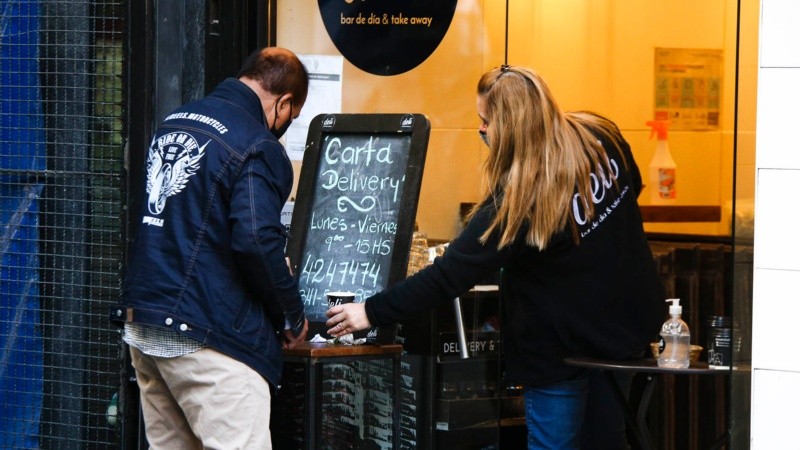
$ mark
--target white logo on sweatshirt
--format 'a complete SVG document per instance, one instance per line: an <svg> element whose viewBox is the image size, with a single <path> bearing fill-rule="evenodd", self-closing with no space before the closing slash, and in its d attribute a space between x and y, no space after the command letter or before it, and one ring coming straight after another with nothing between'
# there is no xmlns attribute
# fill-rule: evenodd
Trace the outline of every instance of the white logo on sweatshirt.
<svg viewBox="0 0 800 450"><path fill-rule="evenodd" d="M163 211L168 197L178 194L183 190L189 179L200 167L199 163L210 140L200 147L196 140L189 133L179 132L173 132L155 139L151 144L148 155L147 164L147 180L146 191L148 195L147 203L149 212L154 215L158 215ZM163 226L163 219L145 216L142 222L150 225Z"/></svg>
<svg viewBox="0 0 800 450"><path fill-rule="evenodd" d="M590 189L591 201L596 207L595 211L595 216L590 224L587 212L589 206L588 202L578 193L573 195L572 207L574 220L579 225L581 238L586 237L591 231L595 229L614 211L628 191L630 187L626 185L618 192L617 196L604 207L597 208L602 202L607 201L606 197L608 190L614 185L614 181L618 179L620 174L620 170L616 161L612 158L607 158L607 166L598 164L597 171L590 174Z"/></svg>

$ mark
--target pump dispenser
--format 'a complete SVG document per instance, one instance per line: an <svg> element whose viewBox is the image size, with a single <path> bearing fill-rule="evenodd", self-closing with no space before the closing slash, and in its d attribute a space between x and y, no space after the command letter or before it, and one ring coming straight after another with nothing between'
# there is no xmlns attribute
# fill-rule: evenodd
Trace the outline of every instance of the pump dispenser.
<svg viewBox="0 0 800 450"><path fill-rule="evenodd" d="M690 332L688 326L681 318L682 310L680 303L680 299L675 298L665 300L673 303L669 307L670 319L663 323L660 335L664 341L665 345L663 350L658 357L658 366L672 368L685 368L689 367L690 359Z"/></svg>
<svg viewBox="0 0 800 450"><path fill-rule="evenodd" d="M676 184L676 165L671 155L668 144L668 126L669 122L664 120L653 120L646 123L651 129L650 139L655 133L657 136L657 141L656 150L649 166L650 176L649 183L652 204L670 204L674 203L677 197Z"/></svg>

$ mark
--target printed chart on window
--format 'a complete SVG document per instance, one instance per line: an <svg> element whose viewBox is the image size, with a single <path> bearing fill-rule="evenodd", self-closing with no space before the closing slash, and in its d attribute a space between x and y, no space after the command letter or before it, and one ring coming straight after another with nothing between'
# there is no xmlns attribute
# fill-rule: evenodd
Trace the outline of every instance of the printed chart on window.
<svg viewBox="0 0 800 450"><path fill-rule="evenodd" d="M669 130L719 130L720 120L722 87L723 51L716 49L696 49L656 48L654 62L655 78L655 110L654 119L659 120L669 120Z"/></svg>

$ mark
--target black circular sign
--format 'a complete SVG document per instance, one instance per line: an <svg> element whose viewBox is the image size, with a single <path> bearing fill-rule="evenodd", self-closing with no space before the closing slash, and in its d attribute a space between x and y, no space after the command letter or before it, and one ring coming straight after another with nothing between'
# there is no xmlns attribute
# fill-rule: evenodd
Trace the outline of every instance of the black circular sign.
<svg viewBox="0 0 800 450"><path fill-rule="evenodd" d="M362 70L377 75L397 75L408 71L416 67L431 55L446 34L455 12L457 0L318 0L319 8L326 30L339 51L351 63Z"/></svg>

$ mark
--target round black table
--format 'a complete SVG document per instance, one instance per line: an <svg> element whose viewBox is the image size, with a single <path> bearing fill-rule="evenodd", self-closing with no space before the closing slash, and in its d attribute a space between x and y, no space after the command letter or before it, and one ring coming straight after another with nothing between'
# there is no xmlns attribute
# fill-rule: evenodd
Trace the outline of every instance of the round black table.
<svg viewBox="0 0 800 450"><path fill-rule="evenodd" d="M732 369L728 367L720 368L709 367L707 363L703 362L692 363L688 368L667 368L658 366L656 359L650 358L620 361L604 360L582 357L563 359L566 364L573 366L602 371L611 387L617 402L625 414L626 420L639 444L643 450L655 450L646 423L647 413L657 377L664 374L675 375L723 375L730 374L732 370L744 370L740 366ZM635 416L632 411L625 396L613 375L614 371L638 373L646 374L646 382ZM710 449L718 449L729 441L729 429L726 432L716 440Z"/></svg>

